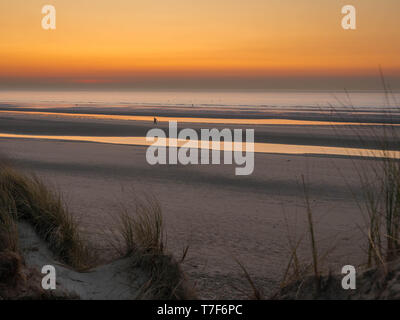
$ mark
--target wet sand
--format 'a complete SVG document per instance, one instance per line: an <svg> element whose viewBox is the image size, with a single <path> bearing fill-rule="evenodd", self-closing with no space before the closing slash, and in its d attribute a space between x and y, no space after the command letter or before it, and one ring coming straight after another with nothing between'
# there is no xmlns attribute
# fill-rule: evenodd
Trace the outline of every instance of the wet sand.
<svg viewBox="0 0 400 320"><path fill-rule="evenodd" d="M316 111L310 116L305 112L294 112L280 113L276 115L276 111L257 112L257 116L246 111L237 111L233 113L247 120L252 119L259 121L259 117L264 117L264 119L279 120L279 124L242 124L208 123L181 123L178 116L178 129L193 128L200 136L200 129L207 128L216 128L220 130L224 128L233 129L238 128L255 130L255 142L300 145L359 148L379 148L384 129L378 125L349 125L359 122L366 123L398 123L395 116L384 116L364 118L356 115L349 111L340 115L330 116L321 111ZM0 133L44 135L83 136L128 137L145 136L150 129L154 127L152 117L145 121L121 120L112 118L115 114L125 116L143 114L135 109L120 108L96 109L79 108L78 112L67 108L40 109L5 107L0 104ZM186 120L198 116L202 118L212 117L223 122L225 118L215 118L220 114L202 110L198 111L185 112ZM174 117L175 112L156 109L153 113L154 115L163 114L167 117ZM390 147L394 150L400 150L400 141L390 141ZM102 115L102 118L86 118L75 114ZM159 122L158 127L168 131L168 122ZM51 111L51 114L39 114L44 110ZM307 121L304 125L292 123L297 122ZM321 124L308 123L310 121L317 121ZM395 128L400 132L400 126ZM105 114L109 114L109 120ZM23 113L24 110L30 113Z"/></svg>

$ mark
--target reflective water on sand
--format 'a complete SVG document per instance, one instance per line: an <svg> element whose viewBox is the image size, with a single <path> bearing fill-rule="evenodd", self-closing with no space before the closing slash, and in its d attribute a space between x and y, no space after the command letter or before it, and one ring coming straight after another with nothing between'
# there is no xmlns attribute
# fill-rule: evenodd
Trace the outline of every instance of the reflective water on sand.
<svg viewBox="0 0 400 320"><path fill-rule="evenodd" d="M264 143L253 143L249 146L242 142L240 148L235 150L241 150L245 151L247 147L251 147L247 150L252 150L256 153L282 154L303 155L309 155L313 154L317 155L336 156L376 157L395 158L400 158L400 151L385 151L370 149L334 147L299 145ZM134 145L139 146L148 146L154 144L152 141L148 141L145 137L112 137L90 136L70 136L48 135L35 135L11 134L1 133L0 138L33 139L84 142L91 142L109 144ZM156 141L156 145L160 146L177 145L179 148L183 146L189 148L217 150L224 150L231 151L235 147L232 143L226 144L223 142L214 144L210 143L206 143L196 140L191 140L171 139L167 138Z"/></svg>

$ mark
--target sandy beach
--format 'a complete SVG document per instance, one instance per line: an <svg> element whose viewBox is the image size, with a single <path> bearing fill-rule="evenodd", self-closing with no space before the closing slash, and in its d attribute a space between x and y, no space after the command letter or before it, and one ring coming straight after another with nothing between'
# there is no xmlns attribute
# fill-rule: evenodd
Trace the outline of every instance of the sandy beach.
<svg viewBox="0 0 400 320"><path fill-rule="evenodd" d="M134 202L134 195L151 194L158 199L162 207L166 225L169 251L179 259L187 245L189 250L183 266L201 298L220 299L246 298L251 289L235 259L243 263L254 280L266 295L273 294L278 288L290 255L287 243L288 234L285 216L289 224L291 234L304 234L306 217L301 178L303 174L307 180L316 225L319 249L323 251L335 247L327 260L327 266L337 273L344 264L358 265L363 262L365 240L359 228L364 222L353 196L360 194L355 166L361 167L371 160L329 155L321 151L320 155L255 154L255 169L251 176L235 176L233 165L203 165L199 166L163 165L150 166L146 161L146 147L59 140L0 138L0 152L16 166L35 173L60 190L74 215L78 219L81 231L107 255L109 248L102 240L113 224L122 204L128 206ZM44 135L103 136L115 137L128 136L143 136L155 125L148 121L132 121L51 115L19 114L10 112L0 114L0 133L10 133ZM356 130L351 126L342 126L339 135L335 127L323 125L266 125L248 126L213 124L185 123L180 127L201 128L255 128L255 141L283 144L323 146L361 147L357 134L365 132L364 140L369 147L377 146L377 138L368 134L368 126ZM290 115L291 119L305 119L310 115L297 113ZM305 242L299 251L306 256L310 253ZM167 128L168 124L161 122L158 127ZM243 116L252 119L248 113Z"/></svg>
<svg viewBox="0 0 400 320"><path fill-rule="evenodd" d="M151 319L215 317L256 319L272 306L301 315L301 308L284 307L273 300L400 300L400 55L399 0L349 2L305 0L192 1L172 0L139 1L115 0L83 1L0 1L1 40L0 61L0 300L9 300L128 300L127 309ZM100 303L110 315L122 310ZM342 314L350 314L341 307L330 309ZM27 310L31 316L32 306L11 311ZM308 318L311 309L306 305L305 313Z"/></svg>

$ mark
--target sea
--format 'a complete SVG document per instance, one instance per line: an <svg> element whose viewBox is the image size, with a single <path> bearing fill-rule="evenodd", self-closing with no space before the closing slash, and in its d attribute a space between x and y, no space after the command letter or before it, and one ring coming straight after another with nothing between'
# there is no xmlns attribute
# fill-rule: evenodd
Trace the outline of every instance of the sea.
<svg viewBox="0 0 400 320"><path fill-rule="evenodd" d="M198 107L209 107L222 108L226 107L249 108L265 107L272 108L300 108L337 108L345 106L356 108L400 108L400 92L368 91L273 91L254 90L240 91L235 90L215 91L188 91L170 90L158 91L154 90L94 91L42 91L0 90L0 104L10 104L18 106L19 104L46 105L68 105L75 104L93 106L149 106Z"/></svg>

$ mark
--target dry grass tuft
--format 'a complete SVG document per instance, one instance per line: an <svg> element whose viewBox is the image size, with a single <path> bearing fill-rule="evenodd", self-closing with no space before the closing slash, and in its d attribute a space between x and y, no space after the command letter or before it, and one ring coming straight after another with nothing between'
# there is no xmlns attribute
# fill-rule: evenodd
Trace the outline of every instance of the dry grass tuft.
<svg viewBox="0 0 400 320"><path fill-rule="evenodd" d="M324 267L324 263L327 258L335 248L334 245L320 253L318 252L317 239L315 233L315 225L309 192L307 184L303 174L301 180L303 195L307 218L307 231L298 238L295 234L294 238L291 230L290 230L288 221L285 219L288 232L287 232L290 255L283 277L280 284L280 289L270 298L274 299L279 298L280 294L289 287L293 290L294 287L297 292L295 296L301 293L304 283L309 281L311 277L314 283L313 288L313 297L318 298L325 285L321 281L323 273L327 273ZM299 254L299 249L305 238L309 238L309 247L311 258L311 262L310 262Z"/></svg>
<svg viewBox="0 0 400 320"><path fill-rule="evenodd" d="M162 254L164 251L164 234L162 214L162 210L157 200L154 198L147 196L144 200L136 199L136 205L134 209L134 215L128 208L123 208L119 218L119 232L123 240L123 255L128 256L139 251L155 254Z"/></svg>
<svg viewBox="0 0 400 320"><path fill-rule="evenodd" d="M192 289L188 287L187 282L178 262L170 255L165 252L165 234L163 225L162 212L161 206L154 197L146 196L144 200L136 199L136 205L134 211L124 208L119 217L119 228L117 234L117 238L114 245L123 256L132 258L134 268L140 268L148 274L150 279L142 288L136 299L155 299L159 300L168 299L195 299L196 297Z"/></svg>
<svg viewBox="0 0 400 320"><path fill-rule="evenodd" d="M380 266L386 269L387 263L397 259L400 255L400 159L394 151L398 149L398 143L400 140L400 132L399 128L396 124L395 116L392 112L398 112L400 107L397 103L396 99L385 80L382 70L380 70L381 80L385 95L386 105L389 111L385 113L387 123L380 126L372 126L363 134L367 134L367 139L372 137L377 143L377 150L369 155L372 159L364 166L359 166L357 162L354 162L354 167L359 179L362 194L360 199L353 193L355 199L363 215L365 222L365 226L361 228L364 233L367 240L367 266ZM358 128L354 130L360 141L360 144L367 145L366 139ZM393 101L395 105L390 102Z"/></svg>
<svg viewBox="0 0 400 320"><path fill-rule="evenodd" d="M246 268L237 258L234 258L236 262L239 266L241 269L243 273L245 278L249 284L251 288L252 289L251 294L247 294L248 298L251 300L265 300L265 297L261 288L257 286L255 282ZM246 293L236 288L235 289L242 292L242 293Z"/></svg>
<svg viewBox="0 0 400 320"><path fill-rule="evenodd" d="M88 268L93 265L93 256L89 254L89 250L80 237L78 229L60 195L54 191L50 191L38 177L25 175L4 164L0 164L0 201L1 209L0 218L4 227L4 231L2 236L7 238L10 245L16 248L16 241L17 237L15 220L20 219L25 220L31 224L42 239L46 241L50 249L57 257L67 264L75 268L80 270Z"/></svg>
<svg viewBox="0 0 400 320"><path fill-rule="evenodd" d="M18 233L16 221L16 215L15 208L9 205L7 199L0 198L0 252L8 250L14 252L18 252L19 245L18 244Z"/></svg>

